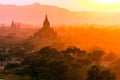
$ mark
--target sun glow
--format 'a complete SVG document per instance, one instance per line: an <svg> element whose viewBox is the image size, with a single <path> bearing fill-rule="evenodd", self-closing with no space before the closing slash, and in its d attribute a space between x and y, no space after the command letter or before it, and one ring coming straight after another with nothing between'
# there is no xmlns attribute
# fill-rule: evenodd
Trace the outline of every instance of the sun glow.
<svg viewBox="0 0 120 80"><path fill-rule="evenodd" d="M113 5L118 3L120 1L118 0L92 0L92 2L97 4L100 5Z"/></svg>
<svg viewBox="0 0 120 80"><path fill-rule="evenodd" d="M120 11L120 0L77 0L80 2L85 6L90 9L92 9L98 11Z"/></svg>

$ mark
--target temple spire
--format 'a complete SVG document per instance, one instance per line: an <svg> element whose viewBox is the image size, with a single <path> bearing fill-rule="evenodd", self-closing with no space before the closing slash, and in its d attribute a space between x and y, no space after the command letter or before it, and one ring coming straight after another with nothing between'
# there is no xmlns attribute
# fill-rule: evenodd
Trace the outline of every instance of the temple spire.
<svg viewBox="0 0 120 80"><path fill-rule="evenodd" d="M49 28L50 26L50 24L46 13L45 19L43 23L43 28Z"/></svg>
<svg viewBox="0 0 120 80"><path fill-rule="evenodd" d="M11 25L12 28L16 27L14 20L12 20Z"/></svg>

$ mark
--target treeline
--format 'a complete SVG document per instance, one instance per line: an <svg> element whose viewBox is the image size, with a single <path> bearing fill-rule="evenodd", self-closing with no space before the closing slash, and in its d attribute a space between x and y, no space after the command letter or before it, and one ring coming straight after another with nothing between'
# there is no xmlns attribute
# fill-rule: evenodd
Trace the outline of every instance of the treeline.
<svg viewBox="0 0 120 80"><path fill-rule="evenodd" d="M60 51L57 50L57 49L50 47L45 47L35 52L33 52L30 54L24 54L22 63L18 65L19 64L9 64L3 72L4 72L5 76L5 80L117 80L117 79L119 80L118 75L120 74L115 72L120 71L119 66L119 57L118 60L116 54L112 53L107 53L102 50L94 50L90 52L85 51L73 46L72 47L68 47L67 49Z"/></svg>

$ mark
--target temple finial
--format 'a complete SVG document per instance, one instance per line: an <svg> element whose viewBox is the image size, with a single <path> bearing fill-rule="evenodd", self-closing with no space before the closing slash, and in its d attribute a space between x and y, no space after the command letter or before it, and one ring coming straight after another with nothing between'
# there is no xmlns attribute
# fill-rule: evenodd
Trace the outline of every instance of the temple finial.
<svg viewBox="0 0 120 80"><path fill-rule="evenodd" d="M46 13L45 19L43 25L44 28L46 28L50 27L50 24Z"/></svg>

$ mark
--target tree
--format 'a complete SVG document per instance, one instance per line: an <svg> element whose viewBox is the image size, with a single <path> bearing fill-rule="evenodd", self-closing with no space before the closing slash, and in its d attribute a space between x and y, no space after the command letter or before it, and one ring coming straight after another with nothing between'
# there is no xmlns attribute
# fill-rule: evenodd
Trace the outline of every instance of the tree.
<svg viewBox="0 0 120 80"><path fill-rule="evenodd" d="M95 50L90 53L88 53L87 58L97 63L98 63L103 56L103 55L107 54L103 51L101 50Z"/></svg>
<svg viewBox="0 0 120 80"><path fill-rule="evenodd" d="M86 80L97 80L97 78L99 74L100 70L98 66L96 65L94 65L90 67L87 71L87 76Z"/></svg>
<svg viewBox="0 0 120 80"><path fill-rule="evenodd" d="M110 65L110 67L114 72L115 70L116 75L118 79L119 80L120 78L120 58L116 60Z"/></svg>
<svg viewBox="0 0 120 80"><path fill-rule="evenodd" d="M0 53L0 65L3 65L3 61L4 62L6 58L4 54L2 53Z"/></svg>
<svg viewBox="0 0 120 80"><path fill-rule="evenodd" d="M107 69L101 68L101 67L97 65L94 65L90 67L87 71L87 76L86 80L116 80L116 77L114 73Z"/></svg>
<svg viewBox="0 0 120 80"><path fill-rule="evenodd" d="M99 75L97 80L116 80L116 77L114 73L109 70L105 69L107 70L102 70Z"/></svg>
<svg viewBox="0 0 120 80"><path fill-rule="evenodd" d="M22 69L15 71L16 74L21 75L21 76L26 75L30 76L32 80L65 80L66 72L67 72L67 68L68 68L65 62L57 60L50 61L44 58L44 59L39 58L36 57L32 58L29 62L29 64L24 65L23 69L21 70Z"/></svg>
<svg viewBox="0 0 120 80"><path fill-rule="evenodd" d="M56 49L49 47L45 47L40 50L31 55L24 58L23 65L24 67L22 69L18 69L15 73L22 76L24 75L28 75L30 76L32 80L65 80L66 72L67 74L68 67L67 63L61 58L58 57L62 55L59 55L59 53Z"/></svg>
<svg viewBox="0 0 120 80"><path fill-rule="evenodd" d="M63 54L64 54L65 57L69 60L82 59L85 57L86 53L87 52L79 49L79 48L73 46L69 47L65 50L60 52Z"/></svg>
<svg viewBox="0 0 120 80"><path fill-rule="evenodd" d="M103 57L104 62L105 61L107 61L111 62L117 59L117 54L112 52L111 52L107 54Z"/></svg>

